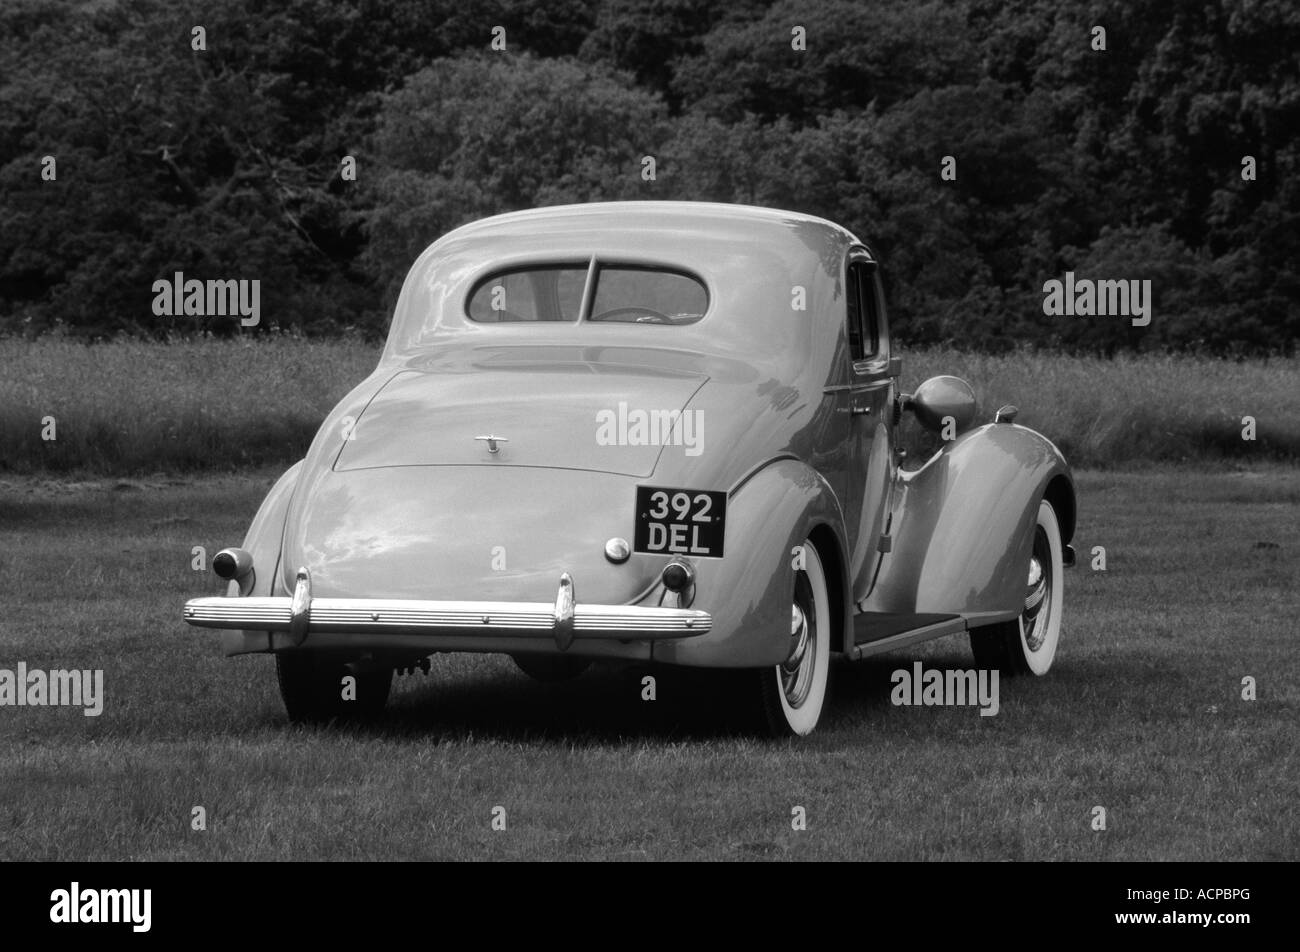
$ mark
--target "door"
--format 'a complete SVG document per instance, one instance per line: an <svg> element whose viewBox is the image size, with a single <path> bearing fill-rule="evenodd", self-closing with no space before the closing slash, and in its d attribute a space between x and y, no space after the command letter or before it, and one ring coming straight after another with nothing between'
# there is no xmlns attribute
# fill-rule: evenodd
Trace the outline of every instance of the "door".
<svg viewBox="0 0 1300 952"><path fill-rule="evenodd" d="M849 469L850 484L848 522L854 543L850 570L853 602L858 603L867 596L875 579L882 553L896 471L896 462L892 440L892 418L900 362L892 360L877 265L864 249L849 253L846 286L848 337L851 365L849 377L850 450Z"/></svg>

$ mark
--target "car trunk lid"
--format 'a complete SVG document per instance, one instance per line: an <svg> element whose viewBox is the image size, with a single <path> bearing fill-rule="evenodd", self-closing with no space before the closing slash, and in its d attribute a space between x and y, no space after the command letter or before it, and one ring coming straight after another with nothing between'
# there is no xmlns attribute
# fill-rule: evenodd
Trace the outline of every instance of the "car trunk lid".
<svg viewBox="0 0 1300 952"><path fill-rule="evenodd" d="M560 468L641 477L651 476L664 444L687 445L703 436L694 427L672 424L708 378L702 374L648 368L575 364L542 368L535 364L517 368L479 369L472 373L400 371L378 392L356 421L345 421L342 446L333 468L339 472L385 467L457 465Z"/></svg>

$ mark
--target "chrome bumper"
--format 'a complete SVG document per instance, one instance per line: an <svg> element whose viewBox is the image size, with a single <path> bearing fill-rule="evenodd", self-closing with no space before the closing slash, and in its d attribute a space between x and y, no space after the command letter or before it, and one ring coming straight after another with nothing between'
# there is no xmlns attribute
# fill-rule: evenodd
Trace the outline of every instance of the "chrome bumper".
<svg viewBox="0 0 1300 952"><path fill-rule="evenodd" d="M708 612L676 608L576 604L572 577L562 574L555 603L531 602L445 601L312 597L309 573L300 568L293 597L207 597L187 601L183 619L195 627L290 633L292 644L301 645L311 633L388 634L459 634L476 633L553 639L560 650L567 650L574 639L660 640L693 637L709 632L712 621Z"/></svg>

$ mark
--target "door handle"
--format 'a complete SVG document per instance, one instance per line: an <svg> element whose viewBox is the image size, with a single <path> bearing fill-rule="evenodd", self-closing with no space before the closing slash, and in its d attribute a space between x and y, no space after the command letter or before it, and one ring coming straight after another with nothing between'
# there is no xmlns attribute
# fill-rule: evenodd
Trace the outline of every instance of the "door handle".
<svg viewBox="0 0 1300 952"><path fill-rule="evenodd" d="M856 416L869 416L873 411L872 406L860 407L855 406L851 408L851 415Z"/></svg>

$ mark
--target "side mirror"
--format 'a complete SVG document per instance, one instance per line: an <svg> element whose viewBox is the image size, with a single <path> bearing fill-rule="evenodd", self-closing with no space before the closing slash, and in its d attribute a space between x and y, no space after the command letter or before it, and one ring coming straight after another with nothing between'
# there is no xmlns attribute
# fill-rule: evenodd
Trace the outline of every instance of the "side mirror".
<svg viewBox="0 0 1300 952"><path fill-rule="evenodd" d="M913 411L921 425L934 432L942 432L945 418L953 418L957 432L962 432L974 422L977 412L977 403L972 387L959 377L943 375L932 377L923 382L905 403L905 407Z"/></svg>

